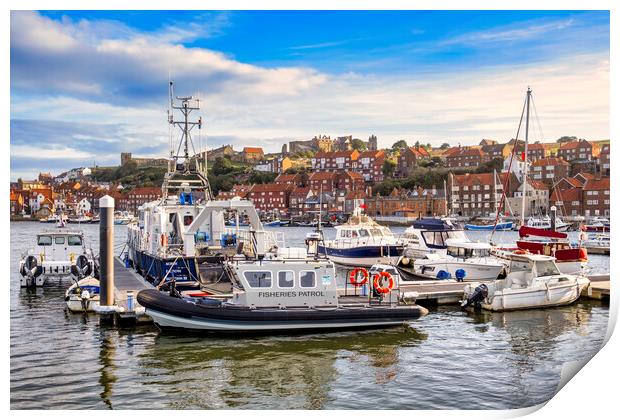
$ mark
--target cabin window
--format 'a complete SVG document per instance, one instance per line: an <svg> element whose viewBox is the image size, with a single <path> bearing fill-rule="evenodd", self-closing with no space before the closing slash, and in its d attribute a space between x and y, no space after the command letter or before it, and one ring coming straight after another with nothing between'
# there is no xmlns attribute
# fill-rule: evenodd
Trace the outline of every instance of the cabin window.
<svg viewBox="0 0 620 420"><path fill-rule="evenodd" d="M272 275L270 271L248 271L243 274L250 287L255 288L267 288L271 287L271 281Z"/></svg>
<svg viewBox="0 0 620 420"><path fill-rule="evenodd" d="M52 240L51 236L39 236L38 238L38 242L37 242L39 246L47 246L52 245Z"/></svg>
<svg viewBox="0 0 620 420"><path fill-rule="evenodd" d="M358 236L358 235L357 231L351 231L351 234L352 238L357 238Z"/></svg>
<svg viewBox="0 0 620 420"><path fill-rule="evenodd" d="M316 275L314 271L304 271L300 272L300 286L304 288L314 288L316 284Z"/></svg>
<svg viewBox="0 0 620 420"><path fill-rule="evenodd" d="M373 228L375 229L371 229L370 232L372 236L382 236L383 234L381 230L379 229Z"/></svg>
<svg viewBox="0 0 620 420"><path fill-rule="evenodd" d="M369 235L368 231L364 229L360 230L359 233L360 237L368 237Z"/></svg>
<svg viewBox="0 0 620 420"><path fill-rule="evenodd" d="M537 261L535 263L538 276L549 276L561 274L553 261Z"/></svg>
<svg viewBox="0 0 620 420"><path fill-rule="evenodd" d="M71 235L69 236L68 237L68 245L71 246L81 246L82 244L82 238L79 236L75 235Z"/></svg>
<svg viewBox="0 0 620 420"><path fill-rule="evenodd" d="M294 272L292 271L282 271L278 272L278 286L281 288L290 288L294 286Z"/></svg>
<svg viewBox="0 0 620 420"><path fill-rule="evenodd" d="M193 216L191 215L186 215L183 220L184 226L188 226L192 223L193 219Z"/></svg>
<svg viewBox="0 0 620 420"><path fill-rule="evenodd" d="M65 237L63 236L58 236L54 238L55 245L56 244L60 245L65 244Z"/></svg>

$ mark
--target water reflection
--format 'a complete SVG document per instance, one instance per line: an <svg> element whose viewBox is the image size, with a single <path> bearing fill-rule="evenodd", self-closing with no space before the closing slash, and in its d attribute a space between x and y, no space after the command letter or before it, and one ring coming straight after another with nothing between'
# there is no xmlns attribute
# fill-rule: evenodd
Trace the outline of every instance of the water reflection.
<svg viewBox="0 0 620 420"><path fill-rule="evenodd" d="M377 382L383 383L396 376L400 348L415 346L426 339L425 335L410 327L387 330L273 337L249 338L217 338L213 337L195 338L165 334L157 337L151 351L140 356L140 365L144 372L158 372L158 379L152 380L147 374L144 379L152 386L164 386L167 394L180 395L171 403L174 408L262 407L319 409L325 407L332 384L339 375L335 365L339 359L366 360L375 370Z"/></svg>
<svg viewBox="0 0 620 420"><path fill-rule="evenodd" d="M101 329L101 341L99 355L100 372L99 383L102 388L100 396L105 405L111 409L113 408L112 401L113 387L117 380L118 379L115 373L116 369L115 361L116 349L116 343L118 340L118 335L115 331L106 329Z"/></svg>

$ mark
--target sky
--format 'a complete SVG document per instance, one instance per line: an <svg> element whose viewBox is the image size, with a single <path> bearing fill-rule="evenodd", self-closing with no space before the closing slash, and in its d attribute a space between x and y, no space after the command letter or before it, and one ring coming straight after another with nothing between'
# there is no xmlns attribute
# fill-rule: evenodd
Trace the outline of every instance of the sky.
<svg viewBox="0 0 620 420"><path fill-rule="evenodd" d="M10 32L11 106L10 124L11 178L34 178L40 171L56 173L75 167L119 164L121 151L144 157L167 157L170 131L166 121L168 80L175 80L175 95L199 95L204 126L194 138L196 149L230 144L238 150L245 146L262 146L266 152L278 152L287 141L310 139L318 133L335 137L349 134L364 139L375 133L380 147L387 147L400 139L425 143L477 144L483 137L505 141L515 136L527 87L532 86L536 113L530 139L551 141L567 134L593 140L609 138L609 11L170 11L12 11Z"/></svg>

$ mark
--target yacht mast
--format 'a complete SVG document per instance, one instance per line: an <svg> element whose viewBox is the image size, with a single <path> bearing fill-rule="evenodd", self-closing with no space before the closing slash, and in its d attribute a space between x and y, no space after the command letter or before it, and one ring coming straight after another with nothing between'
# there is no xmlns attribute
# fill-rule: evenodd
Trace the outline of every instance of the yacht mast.
<svg viewBox="0 0 620 420"><path fill-rule="evenodd" d="M531 89L532 88L528 87L526 99L526 115L525 134L525 138L523 158L524 170L523 169L522 192L521 221L521 225L524 226L525 211L526 201L527 179L527 168L528 170L527 161L528 150L529 130L529 117L530 111ZM514 142L518 142L517 138Z"/></svg>

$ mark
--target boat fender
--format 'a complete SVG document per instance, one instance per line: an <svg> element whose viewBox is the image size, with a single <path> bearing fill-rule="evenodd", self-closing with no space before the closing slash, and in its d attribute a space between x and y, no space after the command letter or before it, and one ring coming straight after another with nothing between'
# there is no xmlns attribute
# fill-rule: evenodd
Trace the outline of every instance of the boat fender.
<svg viewBox="0 0 620 420"><path fill-rule="evenodd" d="M485 284L481 284L477 286L467 299L462 302L461 307L464 309L469 306L473 304L474 308L480 309L482 303L488 296L488 288Z"/></svg>
<svg viewBox="0 0 620 420"><path fill-rule="evenodd" d="M410 261L411 260L407 257L403 257L401 261L402 264L406 266L409 265Z"/></svg>
<svg viewBox="0 0 620 420"><path fill-rule="evenodd" d="M349 275L349 282L354 286L359 286L363 285L367 283L369 279L369 273L367 269L363 267L359 267L352 270ZM363 276L361 280L358 280L358 275L360 272Z"/></svg>
<svg viewBox="0 0 620 420"><path fill-rule="evenodd" d="M519 255L528 254L528 250L518 249L514 251L514 253Z"/></svg>
<svg viewBox="0 0 620 420"><path fill-rule="evenodd" d="M462 269L457 269L455 272L455 276L457 280L457 282L462 282L466 276L466 272L465 270L461 268Z"/></svg>
<svg viewBox="0 0 620 420"><path fill-rule="evenodd" d="M378 293L382 294L386 294L390 292L394 287L394 279L392 275L386 271L382 271L374 276L373 284L374 288ZM388 281L388 285L382 287L383 281L382 279L386 279Z"/></svg>
<svg viewBox="0 0 620 420"><path fill-rule="evenodd" d="M43 271L41 266L38 265L38 262L36 257L32 255L29 255L24 262L23 267L22 265L23 276L27 276L35 278L41 275Z"/></svg>
<svg viewBox="0 0 620 420"><path fill-rule="evenodd" d="M437 273L436 278L440 280L447 280L451 278L451 274L448 272L444 270L439 270ZM423 272L424 274L424 269ZM425 266L424 268L426 268Z"/></svg>

